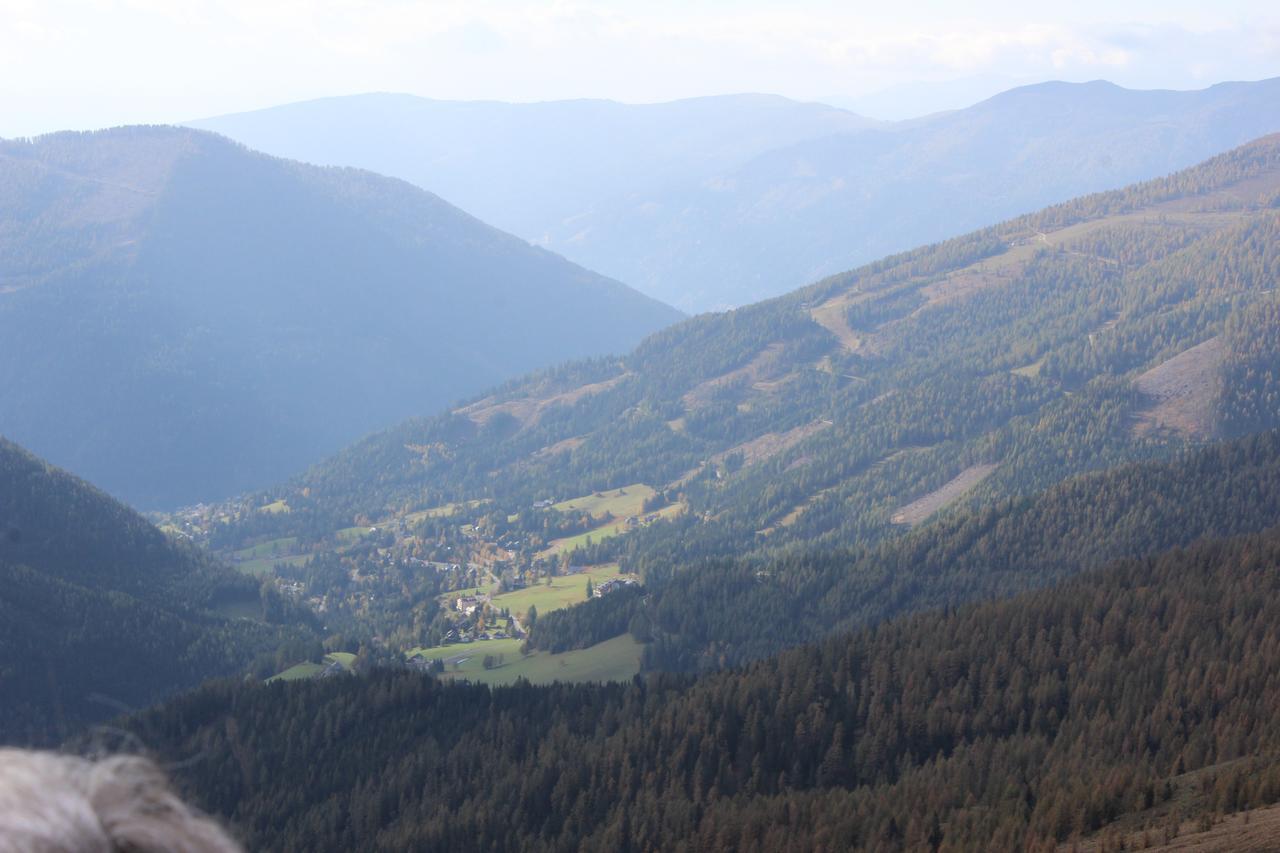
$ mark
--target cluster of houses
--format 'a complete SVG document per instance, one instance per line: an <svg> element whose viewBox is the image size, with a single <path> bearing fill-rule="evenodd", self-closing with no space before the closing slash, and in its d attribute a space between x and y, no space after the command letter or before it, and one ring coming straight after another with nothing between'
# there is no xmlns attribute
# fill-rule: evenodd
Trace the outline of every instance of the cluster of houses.
<svg viewBox="0 0 1280 853"><path fill-rule="evenodd" d="M490 600L490 596L486 595L468 595L458 597L455 601L455 610L460 613L467 616L473 615L476 611L486 605Z"/></svg>
<svg viewBox="0 0 1280 853"><path fill-rule="evenodd" d="M296 600L302 598L306 590L306 586L302 582L296 581L291 581L281 578L277 578L275 582L278 590L283 594Z"/></svg>
<svg viewBox="0 0 1280 853"><path fill-rule="evenodd" d="M637 579L630 577L620 577L606 580L594 586L592 594L596 598L600 598L622 588L635 586L639 583Z"/></svg>
<svg viewBox="0 0 1280 853"><path fill-rule="evenodd" d="M458 643L468 644L477 641L502 640L511 636L505 630L486 631L474 636L468 632L453 628L448 631L442 638L442 644L447 645Z"/></svg>

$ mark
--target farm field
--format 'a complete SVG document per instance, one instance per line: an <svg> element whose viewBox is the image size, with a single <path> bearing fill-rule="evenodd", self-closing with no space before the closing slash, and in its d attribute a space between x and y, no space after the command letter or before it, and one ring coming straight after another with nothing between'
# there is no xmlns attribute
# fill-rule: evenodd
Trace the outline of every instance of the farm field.
<svg viewBox="0 0 1280 853"><path fill-rule="evenodd" d="M345 652L333 652L325 655L322 663L306 662L297 664L272 677L269 681L281 680L286 681L314 678L324 671L327 665L337 663L350 672L352 668L357 655Z"/></svg>
<svg viewBox="0 0 1280 853"><path fill-rule="evenodd" d="M551 586L541 583L493 597L491 606L509 609L512 614L522 618L531 605L536 607L539 614L544 614L586 601L586 587L589 579L595 586L603 581L619 576L619 565L612 563L586 569L579 573L553 577Z"/></svg>
<svg viewBox="0 0 1280 853"><path fill-rule="evenodd" d="M233 563L233 567L243 573L258 576L270 574L277 563L285 563L292 566L301 566L310 559L310 555L303 554L299 555L272 557L265 557L243 561L238 563Z"/></svg>
<svg viewBox="0 0 1280 853"><path fill-rule="evenodd" d="M592 530L570 537L554 540L537 556L544 558L570 552L586 545L589 538L594 543L625 533L629 529L625 517L617 520L608 522ZM662 518L671 518L684 510L684 505L677 502L651 514Z"/></svg>
<svg viewBox="0 0 1280 853"><path fill-rule="evenodd" d="M372 532L374 528L367 526L355 526L337 530L334 535L337 540L341 542L348 543L356 542Z"/></svg>
<svg viewBox="0 0 1280 853"><path fill-rule="evenodd" d="M416 524L428 518L446 518L456 514L461 510L474 508L488 502L484 500L472 500L460 503L451 503L443 506L430 508L407 514L401 520L406 524L411 525Z"/></svg>
<svg viewBox="0 0 1280 853"><path fill-rule="evenodd" d="M292 666L268 680L273 681L279 680L284 681L303 680L313 678L323 671L324 667L319 664L311 662L304 662Z"/></svg>
<svg viewBox="0 0 1280 853"><path fill-rule="evenodd" d="M626 680L638 673L643 646L627 633L592 647L558 654L538 652L523 657L520 652L521 640L512 638L413 650L408 656L429 660L442 660L446 666L442 678L467 680L493 685L509 684L522 677L533 683L548 683L559 680L576 682ZM487 670L483 666L485 656L503 656L503 664Z"/></svg>
<svg viewBox="0 0 1280 853"><path fill-rule="evenodd" d="M480 640L470 643L458 643L434 647L413 649L405 655L410 659L417 658L428 661L441 660L445 662L446 672L462 672L467 673L482 669L482 662L485 655L503 655L509 660L520 657L520 647L524 641L517 638L506 638L497 640Z"/></svg>
<svg viewBox="0 0 1280 853"><path fill-rule="evenodd" d="M298 542L297 537L285 537L271 540L232 552L235 559L248 560L283 554L289 555Z"/></svg>
<svg viewBox="0 0 1280 853"><path fill-rule="evenodd" d="M474 661L474 669L465 669L452 676L446 670L445 677L460 678L491 685L511 684L521 677L535 684L544 684L556 681L575 682L596 682L628 680L638 673L643 646L635 641L628 633L588 648L557 654L535 653L525 657L507 655L503 665L486 671L482 664L484 651Z"/></svg>
<svg viewBox="0 0 1280 853"><path fill-rule="evenodd" d="M616 518L624 519L628 516L634 516L642 514L644 502L656 494L653 488L644 484L633 484L621 488L572 499L555 504L553 508L559 511L572 511L585 512L597 518L610 514Z"/></svg>

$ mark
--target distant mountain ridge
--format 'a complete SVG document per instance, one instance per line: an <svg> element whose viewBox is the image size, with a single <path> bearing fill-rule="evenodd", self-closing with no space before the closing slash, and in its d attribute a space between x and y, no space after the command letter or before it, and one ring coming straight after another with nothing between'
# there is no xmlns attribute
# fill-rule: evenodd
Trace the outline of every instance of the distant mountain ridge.
<svg viewBox="0 0 1280 853"><path fill-rule="evenodd" d="M286 475L371 429L435 407L538 365L618 350L681 316L668 307L482 223L430 194L399 181L349 169L323 169L268 157L206 132L175 128L126 128L90 134L57 134L30 141L0 142L0 430L132 502L149 508L218 498Z"/></svg>
<svg viewBox="0 0 1280 853"><path fill-rule="evenodd" d="M833 108L760 96L731 96L632 106L596 102L518 104L431 101L407 96L369 95L314 101L193 122L272 153L320 163L363 166L410 180L501 226L693 312L748 304L891 253L957 235L1072 197L1158 177L1280 129L1280 78L1252 83L1228 83L1190 92L1128 90L1100 81L1082 84L1048 83L1014 89L962 110L894 124L876 123ZM692 140L665 130L676 120L700 128Z"/></svg>

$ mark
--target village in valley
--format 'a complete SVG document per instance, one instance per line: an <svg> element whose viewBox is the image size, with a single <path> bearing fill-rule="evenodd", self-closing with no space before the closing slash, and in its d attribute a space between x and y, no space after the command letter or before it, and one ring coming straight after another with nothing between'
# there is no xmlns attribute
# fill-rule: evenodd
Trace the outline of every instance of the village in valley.
<svg viewBox="0 0 1280 853"><path fill-rule="evenodd" d="M314 615L329 636L325 658L289 666L276 677L326 677L352 670L356 651L363 645L440 676L496 681L535 676L556 657L554 676L572 678L575 665L593 674L603 658L608 672L626 672L638 665L639 648L628 636L602 645L610 648L593 657L591 648L561 655L530 654L525 640L539 615L640 586L640 579L611 560L586 561L595 545L682 513L683 504L641 483L566 500L543 497L517 513L501 512L489 501L467 501L414 511L313 536L242 537L259 522L270 532L272 517L293 512L286 500L195 506L154 518L169 535L204 545L243 572L263 578L263 599L277 597Z"/></svg>

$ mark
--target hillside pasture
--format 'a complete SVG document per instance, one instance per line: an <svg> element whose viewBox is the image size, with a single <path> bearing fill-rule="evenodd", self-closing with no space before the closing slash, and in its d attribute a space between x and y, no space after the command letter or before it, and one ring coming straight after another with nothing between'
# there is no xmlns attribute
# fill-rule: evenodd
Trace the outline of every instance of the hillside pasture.
<svg viewBox="0 0 1280 853"><path fill-rule="evenodd" d="M550 586L544 582L534 584L526 588L495 596L491 601L494 607L509 609L511 613L521 618L527 613L530 606L536 607L539 614L544 614L586 601L586 588L588 580L594 585L619 576L619 567L616 562L588 568L581 572L553 577Z"/></svg>
<svg viewBox="0 0 1280 853"><path fill-rule="evenodd" d="M284 563L293 566L300 566L304 564L310 559L310 555L298 555L271 557L265 557L233 563L233 567L242 573L257 576L262 576L271 574L277 564Z"/></svg>
<svg viewBox="0 0 1280 853"><path fill-rule="evenodd" d="M498 654L492 648L507 641L482 642L470 644L476 654L456 668L447 668L443 677L468 680L491 685L511 684L521 677L536 685L556 682L599 682L628 680L638 673L643 646L627 633L591 647L557 654L538 652L525 656L520 655L517 647L514 654L505 654L503 664L487 670L482 666L485 654Z"/></svg>
<svg viewBox="0 0 1280 853"><path fill-rule="evenodd" d="M618 518L642 514L644 502L656 494L653 488L642 483L638 483L611 490L575 498L557 503L553 508L562 512L585 512L596 518L602 518L608 515Z"/></svg>
<svg viewBox="0 0 1280 853"><path fill-rule="evenodd" d="M540 559L555 556L564 553L570 553L590 543L596 543L624 533L631 528L624 518L608 522L589 531L569 537L553 540L546 549L537 555ZM662 518L671 518L684 511L685 507L683 503L675 503L649 514Z"/></svg>
<svg viewBox="0 0 1280 853"><path fill-rule="evenodd" d="M325 669L323 665L312 662L303 662L290 667L269 679L268 682L279 681L287 681L304 680L316 677Z"/></svg>
<svg viewBox="0 0 1280 853"><path fill-rule="evenodd" d="M480 506L488 502L484 500L470 500L462 502L451 503L406 514L401 520L407 525L413 525L429 518L447 518L457 514L462 511Z"/></svg>
<svg viewBox="0 0 1280 853"><path fill-rule="evenodd" d="M273 556L290 556L298 541L297 537L283 537L256 544L233 552L233 558L240 560L250 560Z"/></svg>

